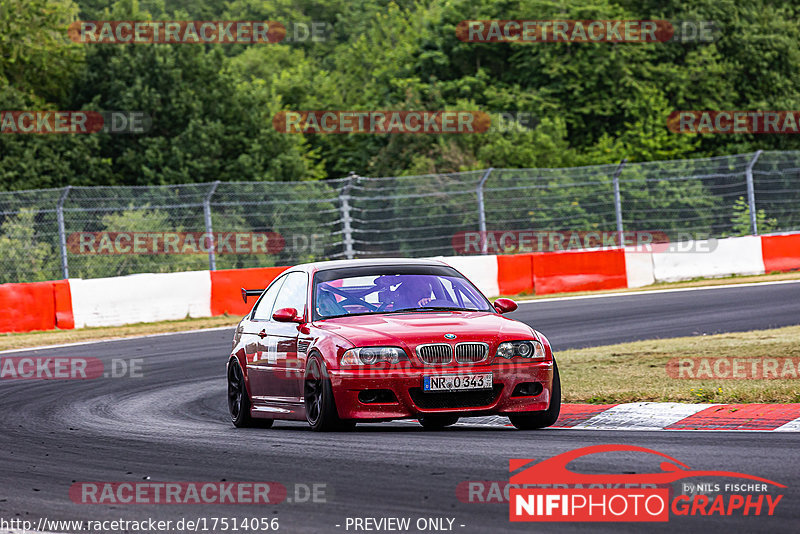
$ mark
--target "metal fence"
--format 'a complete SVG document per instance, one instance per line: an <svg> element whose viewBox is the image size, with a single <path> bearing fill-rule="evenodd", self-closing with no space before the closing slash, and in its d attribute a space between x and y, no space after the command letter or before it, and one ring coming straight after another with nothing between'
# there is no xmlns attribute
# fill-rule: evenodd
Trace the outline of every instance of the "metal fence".
<svg viewBox="0 0 800 534"><path fill-rule="evenodd" d="M90 278L138 273L285 265L320 259L392 256L410 257L518 251L498 248L481 237L479 247L463 247L465 237L503 232L659 232L673 240L781 232L800 230L800 152L760 152L701 159L618 164L556 169L494 169L435 175L368 178L352 174L346 178L326 181L209 183L159 186L81 187L0 193L0 282L38 281L70 277ZM81 249L79 240L89 232L97 235L187 233L268 233L273 245L267 253L234 253L214 247L191 249L186 253L122 253L118 250Z"/></svg>

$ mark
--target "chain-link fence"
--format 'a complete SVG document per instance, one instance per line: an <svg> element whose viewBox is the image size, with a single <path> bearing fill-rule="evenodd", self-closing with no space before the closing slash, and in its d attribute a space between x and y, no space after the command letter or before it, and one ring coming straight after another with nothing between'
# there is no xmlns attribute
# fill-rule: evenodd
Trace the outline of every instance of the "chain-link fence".
<svg viewBox="0 0 800 534"><path fill-rule="evenodd" d="M780 232L800 230L800 152L760 152L711 158L552 169L493 169L436 175L372 178L355 175L328 181L208 183L164 186L82 187L0 193L0 282L38 281L70 277L90 278L138 273L283 265L322 259L391 256L419 256L519 252L519 243L507 248L491 238L497 234L587 232L616 235L622 232L651 232L675 240Z"/></svg>

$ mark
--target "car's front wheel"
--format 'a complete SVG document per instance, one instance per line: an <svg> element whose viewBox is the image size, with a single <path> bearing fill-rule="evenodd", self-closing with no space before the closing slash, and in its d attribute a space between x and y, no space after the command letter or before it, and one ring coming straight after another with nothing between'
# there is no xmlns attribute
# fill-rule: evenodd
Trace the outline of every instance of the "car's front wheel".
<svg viewBox="0 0 800 534"><path fill-rule="evenodd" d="M419 422L425 430L440 430L457 423L460 418L456 416L444 415L429 415L419 417Z"/></svg>
<svg viewBox="0 0 800 534"><path fill-rule="evenodd" d="M546 410L523 415L510 415L509 419L512 425L521 430L531 430L543 428L551 426L556 422L560 414L561 398L561 391L560 376L555 359L553 362L553 380L552 391L549 408Z"/></svg>
<svg viewBox="0 0 800 534"><path fill-rule="evenodd" d="M319 356L315 355L309 358L306 368L304 382L304 401L307 421L314 431L324 431L351 430L355 427L355 422L351 420L343 420L339 418L335 404L331 383L324 363Z"/></svg>
<svg viewBox="0 0 800 534"><path fill-rule="evenodd" d="M235 427L249 427L256 426L266 428L271 427L274 421L271 419L256 419L252 417L250 412L251 404L246 388L244 379L244 375L238 361L233 357L229 362L227 371L228 393L228 403L230 418Z"/></svg>

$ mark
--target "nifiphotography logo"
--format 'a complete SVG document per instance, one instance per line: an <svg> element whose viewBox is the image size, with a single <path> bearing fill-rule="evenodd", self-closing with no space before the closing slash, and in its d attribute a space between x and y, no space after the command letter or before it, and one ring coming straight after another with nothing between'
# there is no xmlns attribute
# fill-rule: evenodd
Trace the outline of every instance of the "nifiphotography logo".
<svg viewBox="0 0 800 534"><path fill-rule="evenodd" d="M565 521L588 522L668 522L671 514L677 516L772 516L784 495L768 493L770 489L787 487L780 483L744 473L710 470L695 470L666 454L639 446L608 444L576 449L539 462L529 459L512 459L509 464L510 472L515 473L510 477L509 520L519 522L556 522ZM640 452L655 455L665 459L660 464L661 472L628 474L590 474L571 471L566 466L572 462L588 455L608 452ZM672 495L667 485L680 481L700 478L703 482L681 482L682 494ZM729 481L708 483L708 477L731 479L746 479L746 483ZM701 487L705 493L696 492Z"/></svg>

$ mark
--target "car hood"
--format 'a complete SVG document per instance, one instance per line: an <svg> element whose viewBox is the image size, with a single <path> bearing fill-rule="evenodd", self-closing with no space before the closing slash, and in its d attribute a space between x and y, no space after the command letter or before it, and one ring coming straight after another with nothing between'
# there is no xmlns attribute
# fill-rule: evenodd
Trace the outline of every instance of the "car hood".
<svg viewBox="0 0 800 534"><path fill-rule="evenodd" d="M387 345L412 347L423 343L473 341L484 341L493 345L502 341L514 339L531 339L533 334L532 329L523 323L489 312L446 312L379 314L336 318L318 322L316 326L341 336L356 346L366 346ZM455 339L444 338L445 334L455 334Z"/></svg>

